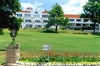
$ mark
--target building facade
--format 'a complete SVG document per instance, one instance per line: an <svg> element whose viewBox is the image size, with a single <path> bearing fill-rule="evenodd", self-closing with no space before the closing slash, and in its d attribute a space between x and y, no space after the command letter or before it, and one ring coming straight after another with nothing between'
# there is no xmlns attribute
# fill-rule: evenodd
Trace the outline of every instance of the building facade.
<svg viewBox="0 0 100 66"><path fill-rule="evenodd" d="M86 30L92 32L93 32L93 26L94 24L90 19L86 18L80 18L80 15L70 14L65 14L64 16L68 18L69 20L69 27L70 29L74 29L79 30L79 29ZM100 32L100 24L96 23L96 27L95 28L96 32Z"/></svg>
<svg viewBox="0 0 100 66"><path fill-rule="evenodd" d="M22 26L21 24L22 29L27 28L42 28L47 24L48 20L48 12L46 10L39 12L38 10L34 10L31 8L27 8L24 10L16 13L16 17L18 18L22 18L23 19Z"/></svg>
<svg viewBox="0 0 100 66"><path fill-rule="evenodd" d="M48 11L44 10L44 11L33 10L32 8L27 8L24 10L16 13L16 15L18 18L22 18L23 20L22 25L22 29L27 28L44 28L45 26L48 22L48 14L49 16ZM80 18L80 15L70 14L66 14L64 15L66 19L67 17L69 20L69 27L67 28L71 29L75 29L80 30L78 29L89 30L87 31L91 30L90 32L94 31L91 29L93 29L93 22L92 22L87 18ZM97 33L99 31L100 33L100 24L96 24L96 29L95 29Z"/></svg>

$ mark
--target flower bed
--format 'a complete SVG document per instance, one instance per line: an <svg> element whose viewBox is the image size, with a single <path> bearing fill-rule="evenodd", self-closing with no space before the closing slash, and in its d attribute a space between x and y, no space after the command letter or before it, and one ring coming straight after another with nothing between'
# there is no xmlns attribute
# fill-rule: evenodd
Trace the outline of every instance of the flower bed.
<svg viewBox="0 0 100 66"><path fill-rule="evenodd" d="M74 63L87 62L100 62L100 57L90 56L91 57L87 56L69 56L65 57L61 56L51 56L47 57L49 56L43 56L45 57L42 56L40 57L25 57L27 58L23 57L19 60L21 61L32 62L67 62L71 63L69 62Z"/></svg>

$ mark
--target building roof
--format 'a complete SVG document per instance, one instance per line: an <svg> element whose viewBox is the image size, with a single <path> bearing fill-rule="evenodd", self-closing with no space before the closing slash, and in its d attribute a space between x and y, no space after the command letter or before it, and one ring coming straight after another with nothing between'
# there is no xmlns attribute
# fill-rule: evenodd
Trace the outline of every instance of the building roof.
<svg viewBox="0 0 100 66"><path fill-rule="evenodd" d="M32 7L29 7L25 9L32 10L34 9Z"/></svg>
<svg viewBox="0 0 100 66"><path fill-rule="evenodd" d="M76 14L65 14L64 16L68 18L80 18L80 15Z"/></svg>
<svg viewBox="0 0 100 66"><path fill-rule="evenodd" d="M47 12L49 11L46 10L42 11L42 13L49 13Z"/></svg>
<svg viewBox="0 0 100 66"><path fill-rule="evenodd" d="M30 11L23 10L25 11L20 11L18 12L26 13L30 13Z"/></svg>

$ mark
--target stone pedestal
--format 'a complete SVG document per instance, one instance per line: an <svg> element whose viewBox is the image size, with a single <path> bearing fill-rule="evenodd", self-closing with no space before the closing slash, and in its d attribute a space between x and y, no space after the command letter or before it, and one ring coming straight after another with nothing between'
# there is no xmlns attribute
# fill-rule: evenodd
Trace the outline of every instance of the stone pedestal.
<svg viewBox="0 0 100 66"><path fill-rule="evenodd" d="M18 44L14 44L16 45L9 45L7 49L6 56L6 66L17 66L16 63L19 59L20 55L20 49Z"/></svg>

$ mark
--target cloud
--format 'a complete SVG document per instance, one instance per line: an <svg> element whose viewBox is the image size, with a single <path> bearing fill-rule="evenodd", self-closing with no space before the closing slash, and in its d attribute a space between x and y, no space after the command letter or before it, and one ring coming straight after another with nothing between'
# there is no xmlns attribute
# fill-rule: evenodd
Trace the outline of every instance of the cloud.
<svg viewBox="0 0 100 66"><path fill-rule="evenodd" d="M44 4L43 3L35 1L36 2L21 2L21 5L23 10L29 7L32 7L34 11L35 10L41 10L42 8L40 7Z"/></svg>
<svg viewBox="0 0 100 66"><path fill-rule="evenodd" d="M22 9L27 9L25 8L32 7L33 9L33 5L31 3L27 3L23 2L22 4L21 2Z"/></svg>
<svg viewBox="0 0 100 66"><path fill-rule="evenodd" d="M78 14L82 13L83 9L83 6L89 1L87 0L68 0L70 1L64 4L61 4L61 5L63 9L65 14Z"/></svg>
<svg viewBox="0 0 100 66"><path fill-rule="evenodd" d="M24 9L28 7L31 7L35 10L37 10L38 7L38 10L44 10L45 9L50 10L52 8L53 4L57 2L58 3L62 6L63 9L65 14L78 14L82 13L83 9L82 7L89 1L87 0L66 0L68 1L64 0L47 0L49 1L39 0L40 1L34 0L35 1L31 0L28 1L28 0L27 1L27 2L25 0L21 2L22 8Z"/></svg>

